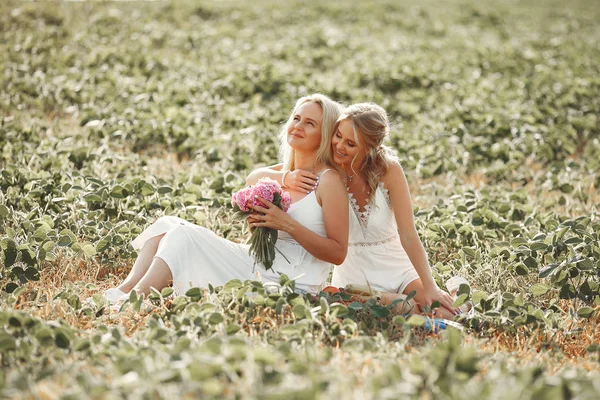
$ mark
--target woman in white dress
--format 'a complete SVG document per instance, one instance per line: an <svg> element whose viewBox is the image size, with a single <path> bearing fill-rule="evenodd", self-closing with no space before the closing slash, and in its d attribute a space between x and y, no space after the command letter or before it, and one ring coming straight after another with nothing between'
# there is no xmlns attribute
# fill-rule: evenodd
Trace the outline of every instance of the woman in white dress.
<svg viewBox="0 0 600 400"><path fill-rule="evenodd" d="M407 294L416 290L415 300L419 306L428 306L437 300L441 305L434 315L451 319L460 310L453 308L453 297L438 287L433 279L426 254L415 227L413 216L413 208L407 182L400 163L382 143L389 132L389 124L385 110L374 103L362 103L349 106L339 118L331 138L334 162L343 167L351 207L349 253L344 263L335 268L332 279L332 286L343 287L348 284L367 284L383 293L383 299L392 300L395 294Z"/></svg>
<svg viewBox="0 0 600 400"><path fill-rule="evenodd" d="M404 294L416 291L415 302L421 306L429 306L435 301L440 301L441 307L434 311L436 317L451 319L459 311L452 307L453 299L448 293L438 288L432 276L426 254L414 224L412 203L405 175L398 161L382 143L390 130L385 110L373 103L363 103L349 106L339 118L331 136L331 149L334 161L342 170L350 204L350 233L348 254L344 263L334 268L331 286L344 287L349 284L369 287L373 290L382 292L382 303L388 303ZM317 177L307 171L295 170L284 177L288 186L298 189L303 189L319 182ZM272 171L270 176L276 178L276 172Z"/></svg>
<svg viewBox="0 0 600 400"><path fill-rule="evenodd" d="M348 240L348 209L344 185L338 172L331 168L330 135L343 107L324 95L316 94L298 100L289 119L280 134L283 163L289 171L299 169L311 171L322 183L314 190L294 190L283 188L291 194L292 203L287 213L265 200L261 200L265 207L254 207L252 226L273 228L280 231L276 246L286 258L277 253L272 270L267 270L261 265L255 265L253 257L248 254L249 245L232 242L218 236L214 232L176 217L162 217L138 236L131 244L136 249L141 249L130 274L118 287L107 291L104 296L112 303L133 290L147 295L152 287L159 290L172 283L178 293L184 293L189 287L207 287L209 283L215 286L222 285L232 279L257 279L257 272L264 281L278 282L280 272L296 279L296 289L306 292L317 292L327 280L331 264L341 264L346 257Z"/></svg>

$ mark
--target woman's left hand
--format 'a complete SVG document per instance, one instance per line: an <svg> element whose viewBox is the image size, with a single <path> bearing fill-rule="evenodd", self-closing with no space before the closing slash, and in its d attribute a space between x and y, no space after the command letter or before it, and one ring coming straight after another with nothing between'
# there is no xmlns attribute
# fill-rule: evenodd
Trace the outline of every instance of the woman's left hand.
<svg viewBox="0 0 600 400"><path fill-rule="evenodd" d="M255 227L265 227L283 231L288 231L291 226L291 222L292 218L284 211L270 202L260 197L256 197L264 206L250 206L255 212L249 216L253 219L252 226Z"/></svg>

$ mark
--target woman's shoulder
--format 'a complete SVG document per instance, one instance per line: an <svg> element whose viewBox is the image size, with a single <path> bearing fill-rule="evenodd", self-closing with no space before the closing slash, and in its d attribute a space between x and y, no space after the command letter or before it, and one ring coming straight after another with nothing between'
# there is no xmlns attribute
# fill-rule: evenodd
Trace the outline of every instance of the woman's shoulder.
<svg viewBox="0 0 600 400"><path fill-rule="evenodd" d="M339 173L335 168L328 167L323 169L319 172L317 174L320 178L321 179L328 177L333 177L336 179L341 179L341 177Z"/></svg>
<svg viewBox="0 0 600 400"><path fill-rule="evenodd" d="M346 194L346 189L341 176L339 172L333 168L326 168L316 175L319 175L319 182L317 188L317 195L326 194L332 194L336 192L342 193Z"/></svg>
<svg viewBox="0 0 600 400"><path fill-rule="evenodd" d="M388 165L386 173L382 176L381 180L384 184L388 184L401 179L405 179L405 175L401 165L397 160L391 160Z"/></svg>
<svg viewBox="0 0 600 400"><path fill-rule="evenodd" d="M331 186L329 185L340 186L344 186L343 183L342 177L336 169L332 168L326 168L316 175L320 176L319 177L319 186L323 185Z"/></svg>

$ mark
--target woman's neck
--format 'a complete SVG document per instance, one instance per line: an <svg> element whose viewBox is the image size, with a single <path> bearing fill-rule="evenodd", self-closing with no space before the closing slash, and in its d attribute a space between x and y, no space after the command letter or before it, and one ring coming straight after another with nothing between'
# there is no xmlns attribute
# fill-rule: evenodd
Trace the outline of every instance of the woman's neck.
<svg viewBox="0 0 600 400"><path fill-rule="evenodd" d="M321 163L316 160L316 154L312 153L313 154L301 153L296 151L294 155L294 169L301 169L314 172L319 170L323 167Z"/></svg>

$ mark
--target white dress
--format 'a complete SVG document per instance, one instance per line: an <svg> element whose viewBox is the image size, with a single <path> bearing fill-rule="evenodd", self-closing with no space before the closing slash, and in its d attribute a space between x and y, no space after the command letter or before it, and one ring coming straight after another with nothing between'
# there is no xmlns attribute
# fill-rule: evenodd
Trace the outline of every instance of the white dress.
<svg viewBox="0 0 600 400"><path fill-rule="evenodd" d="M400 241L394 215L389 198L388 190L380 183L364 212L361 212L352 194L349 192L350 210L349 230L350 228L348 253L344 263L334 268L331 286L344 287L348 284L365 285L370 285L373 289L387 292L402 293L408 284L419 277Z"/></svg>
<svg viewBox="0 0 600 400"><path fill-rule="evenodd" d="M237 243L224 239L208 229L191 223L176 217L165 216L160 218L131 242L134 249L140 249L146 241L161 234L165 234L160 243L155 257L161 258L169 267L173 276L173 286L178 293L185 293L190 287L207 287L210 282L214 286L221 286L231 279L250 280L259 280L259 275L263 282L279 282L279 273L285 274L292 279L301 275L296 281L296 289L303 292L318 292L327 280L331 264L313 257L288 234L280 230L276 246L288 259L289 263L277 251L272 270L267 271L262 264L255 264L253 256L249 255L249 245ZM292 204L288 210L288 214L307 228L321 236L326 236L322 211L314 191Z"/></svg>

